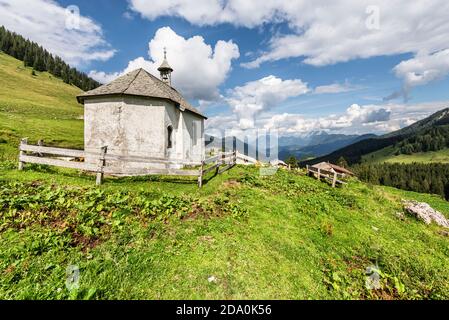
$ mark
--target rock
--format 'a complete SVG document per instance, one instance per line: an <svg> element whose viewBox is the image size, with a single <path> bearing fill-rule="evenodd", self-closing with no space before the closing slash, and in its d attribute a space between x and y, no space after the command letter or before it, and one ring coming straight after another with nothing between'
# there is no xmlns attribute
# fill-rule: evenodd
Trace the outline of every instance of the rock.
<svg viewBox="0 0 449 320"><path fill-rule="evenodd" d="M430 224L432 221L442 227L449 228L449 220L445 218L443 214L431 208L429 204L423 202L419 202L412 200L411 201L407 200L402 200L403 205L406 212L425 222L426 224Z"/></svg>
<svg viewBox="0 0 449 320"><path fill-rule="evenodd" d="M375 227L376 226L371 226L372 228L375 232L379 231L379 228Z"/></svg>
<svg viewBox="0 0 449 320"><path fill-rule="evenodd" d="M217 280L215 276L211 276L209 277L208 278L208 282L210 283L214 282L215 284L216 280Z"/></svg>

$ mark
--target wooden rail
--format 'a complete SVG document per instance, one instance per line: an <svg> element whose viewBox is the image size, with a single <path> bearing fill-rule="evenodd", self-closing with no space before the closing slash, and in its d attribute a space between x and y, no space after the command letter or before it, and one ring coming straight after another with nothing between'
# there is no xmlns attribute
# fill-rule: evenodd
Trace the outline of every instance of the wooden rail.
<svg viewBox="0 0 449 320"><path fill-rule="evenodd" d="M204 160L201 164L198 177L198 187L202 188L204 175L215 170L215 175L220 174L232 168L236 163L237 155L237 151L231 152L222 152L217 155ZM206 166L212 164L212 165L206 168ZM226 166L220 169L224 164Z"/></svg>
<svg viewBox="0 0 449 320"><path fill-rule="evenodd" d="M239 159L245 162L246 163L255 164L259 161L254 158L248 156L240 153L241 152L237 152L236 155L237 155L237 159Z"/></svg>
<svg viewBox="0 0 449 320"><path fill-rule="evenodd" d="M85 158L85 153L83 150L67 149L61 148L47 147L36 145L31 145L27 144L23 139L20 150L21 148L21 151L31 152L41 154L47 154L64 156L69 157Z"/></svg>
<svg viewBox="0 0 449 320"><path fill-rule="evenodd" d="M347 183L339 179L343 179L344 175L339 173L322 169L307 165L306 167L307 169L307 174L311 176L316 176L317 179L320 180L323 178L331 182L333 188L334 186L335 188L336 184L345 184Z"/></svg>

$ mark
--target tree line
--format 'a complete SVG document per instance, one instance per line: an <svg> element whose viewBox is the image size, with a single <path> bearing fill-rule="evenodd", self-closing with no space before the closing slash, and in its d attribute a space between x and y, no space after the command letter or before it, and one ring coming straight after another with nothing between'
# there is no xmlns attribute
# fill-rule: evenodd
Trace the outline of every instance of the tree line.
<svg viewBox="0 0 449 320"><path fill-rule="evenodd" d="M440 195L449 201L449 165L440 163L425 164L421 163L403 164L396 163L392 164L385 163L379 164L372 164L364 163L352 166L351 169L355 172L359 179L365 182L389 186L401 189L423 193L427 193Z"/></svg>
<svg viewBox="0 0 449 320"><path fill-rule="evenodd" d="M397 150L395 155L404 154L409 155L415 153L421 152L436 151L449 147L449 126L445 125L443 126L437 126L429 129L422 133L418 135L413 136L402 141L396 145Z"/></svg>
<svg viewBox="0 0 449 320"><path fill-rule="evenodd" d="M66 63L59 56L54 56L41 46L13 32L9 31L2 26L0 29L0 50L9 55L19 60L23 61L26 67L32 67L34 72L34 70L42 72L46 71L55 76L62 79L65 83L75 85L84 91L93 90L101 84Z"/></svg>

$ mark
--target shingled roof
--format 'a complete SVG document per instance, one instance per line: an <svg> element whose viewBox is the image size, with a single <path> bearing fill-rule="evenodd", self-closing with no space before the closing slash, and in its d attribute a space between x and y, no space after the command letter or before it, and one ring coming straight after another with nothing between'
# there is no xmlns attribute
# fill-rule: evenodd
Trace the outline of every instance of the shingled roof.
<svg viewBox="0 0 449 320"><path fill-rule="evenodd" d="M141 68L124 75L107 84L101 86L95 89L86 92L77 96L78 103L84 103L85 99L95 97L117 95L126 95L148 97L166 99L170 100L179 105L180 107L207 119L207 117L201 113L184 99L178 91L143 69Z"/></svg>

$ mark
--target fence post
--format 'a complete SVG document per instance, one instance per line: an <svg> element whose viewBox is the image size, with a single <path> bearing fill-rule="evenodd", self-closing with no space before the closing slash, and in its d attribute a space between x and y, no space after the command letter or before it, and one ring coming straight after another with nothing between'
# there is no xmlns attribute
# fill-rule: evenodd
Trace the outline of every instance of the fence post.
<svg viewBox="0 0 449 320"><path fill-rule="evenodd" d="M337 174L338 173L334 172L333 177L332 183L332 187L335 187L336 186Z"/></svg>
<svg viewBox="0 0 449 320"><path fill-rule="evenodd" d="M320 168L318 168L317 175L317 179L320 180L321 178Z"/></svg>
<svg viewBox="0 0 449 320"><path fill-rule="evenodd" d="M101 185L102 181L104 175L103 168L105 165L105 157L107 150L107 146L103 146L101 149L101 151L99 161L99 166L97 171L96 180L96 185Z"/></svg>
<svg viewBox="0 0 449 320"><path fill-rule="evenodd" d="M27 145L28 143L28 138L22 138L19 145L19 161L18 170L23 170L25 162L21 161L21 158L24 154L24 150L23 152L21 146L23 145Z"/></svg>
<svg viewBox="0 0 449 320"><path fill-rule="evenodd" d="M220 166L219 164L221 160L220 160L218 156L217 159L215 161L215 167L216 165L215 171L215 175L217 175L219 170L219 166Z"/></svg>
<svg viewBox="0 0 449 320"><path fill-rule="evenodd" d="M238 151L234 150L233 159L233 165L236 165L237 157L237 152Z"/></svg>
<svg viewBox="0 0 449 320"><path fill-rule="evenodd" d="M44 146L43 140L38 140L38 146L40 147ZM43 154L40 152L38 152L38 156L41 157L43 157Z"/></svg>
<svg viewBox="0 0 449 320"><path fill-rule="evenodd" d="M198 178L198 187L200 188L202 187L202 183L203 173L205 162L203 161L202 160L201 165Z"/></svg>

